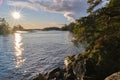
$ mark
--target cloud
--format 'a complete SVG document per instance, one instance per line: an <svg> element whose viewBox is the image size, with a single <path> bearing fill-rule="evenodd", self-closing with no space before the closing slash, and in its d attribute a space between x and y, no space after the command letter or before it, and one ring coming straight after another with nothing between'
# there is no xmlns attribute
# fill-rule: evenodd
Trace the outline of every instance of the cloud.
<svg viewBox="0 0 120 80"><path fill-rule="evenodd" d="M41 10L53 13L59 13L64 15L69 21L73 21L78 18L84 16L86 16L87 15L86 10L88 6L87 1L88 0L16 0L18 1L14 0L9 0L8 5L13 6L23 7L28 8L34 10Z"/></svg>

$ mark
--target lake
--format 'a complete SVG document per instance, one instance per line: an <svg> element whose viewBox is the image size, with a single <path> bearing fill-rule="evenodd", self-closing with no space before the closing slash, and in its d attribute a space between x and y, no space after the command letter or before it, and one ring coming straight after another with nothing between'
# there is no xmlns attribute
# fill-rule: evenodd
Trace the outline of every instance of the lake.
<svg viewBox="0 0 120 80"><path fill-rule="evenodd" d="M33 76L39 73L44 73L49 70L56 67L62 67L64 64L64 60L66 56L76 54L79 52L83 50L83 48L82 47L78 49L79 48L75 47L73 43L71 42L73 38L71 34L69 32L65 31L38 31L30 32L25 31L21 32L19 31L12 35L4 36L0 35L0 80L28 80Z"/></svg>

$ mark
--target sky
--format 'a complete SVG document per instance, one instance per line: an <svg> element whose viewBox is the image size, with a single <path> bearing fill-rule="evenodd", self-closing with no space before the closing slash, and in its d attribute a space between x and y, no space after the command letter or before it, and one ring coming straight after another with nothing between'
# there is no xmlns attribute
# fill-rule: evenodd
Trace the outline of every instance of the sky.
<svg viewBox="0 0 120 80"><path fill-rule="evenodd" d="M23 26L24 28L29 29L29 28L34 29L36 28L39 29L47 27L60 27L71 22L76 21L74 20L84 16L88 15L86 11L86 10L88 7L87 0L0 0L0 18L2 18L4 17L10 25L11 27L19 24ZM19 12L21 16L20 19L14 20L11 14L15 11Z"/></svg>

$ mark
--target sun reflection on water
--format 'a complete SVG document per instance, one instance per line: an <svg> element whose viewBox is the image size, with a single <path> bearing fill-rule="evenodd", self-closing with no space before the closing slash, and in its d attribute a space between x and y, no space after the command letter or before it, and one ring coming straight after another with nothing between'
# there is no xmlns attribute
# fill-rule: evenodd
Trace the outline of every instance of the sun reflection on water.
<svg viewBox="0 0 120 80"><path fill-rule="evenodd" d="M15 63L15 67L20 67L25 60L22 56L22 52L24 49L22 47L23 42L22 44L22 38L20 33L15 33L15 40L14 38L15 42L15 47L14 45L15 51L15 55L16 59Z"/></svg>

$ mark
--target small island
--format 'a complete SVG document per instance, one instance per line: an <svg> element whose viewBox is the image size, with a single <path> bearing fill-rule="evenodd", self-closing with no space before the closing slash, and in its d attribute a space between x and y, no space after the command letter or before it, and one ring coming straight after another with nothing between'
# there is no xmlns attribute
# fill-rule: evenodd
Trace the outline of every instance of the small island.
<svg viewBox="0 0 120 80"><path fill-rule="evenodd" d="M40 30L45 31L57 30L61 30L61 28L55 27L47 27Z"/></svg>

